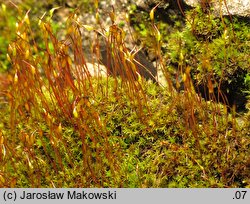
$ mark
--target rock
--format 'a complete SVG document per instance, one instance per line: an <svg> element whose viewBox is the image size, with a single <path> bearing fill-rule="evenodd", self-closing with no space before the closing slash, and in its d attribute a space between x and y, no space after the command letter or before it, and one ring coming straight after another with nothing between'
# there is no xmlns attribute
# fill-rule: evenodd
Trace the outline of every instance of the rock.
<svg viewBox="0 0 250 204"><path fill-rule="evenodd" d="M93 77L107 76L107 72L106 67L100 64L96 63L94 64L87 62L86 65L90 75Z"/></svg>
<svg viewBox="0 0 250 204"><path fill-rule="evenodd" d="M162 1L158 0L148 0L142 1L144 0L140 0L135 4L139 7L145 10L149 10L153 8L153 6L160 2L159 7L163 7L164 8L169 7L173 7L177 8L177 7L181 6L182 10L186 8L186 5L192 7L197 7L197 6L202 4L210 7L213 8L214 15L219 16L220 16L220 12L222 12L222 15L234 15L236 16L250 18L250 1L248 0L225 0L221 1L217 0L167 0Z"/></svg>
<svg viewBox="0 0 250 204"><path fill-rule="evenodd" d="M223 1L213 0L209 3L207 3L210 7L214 9L214 13L216 16L220 16L220 12L222 12L222 15L235 15L237 16L250 18L250 1L248 0L227 0ZM184 0L185 3L190 6L194 7L198 6L201 2L201 0Z"/></svg>
<svg viewBox="0 0 250 204"><path fill-rule="evenodd" d="M113 55L111 49L107 49L106 45L102 47L100 51L101 55L101 63L103 63L103 65L107 67L107 70L110 75L114 75L115 76L120 75L126 79L127 78L132 77L137 80L137 74L139 74L144 78L148 80L150 80L149 79L156 83L157 70L153 65L147 58L145 54L144 54L142 50L135 52L135 54L133 62L135 66L136 70L133 69L133 67L132 63L127 60L125 56L126 54L122 52L118 49L113 50ZM124 51L131 52L131 51L132 50L128 49ZM133 75L129 74L133 73ZM128 71L125 70L128 69Z"/></svg>

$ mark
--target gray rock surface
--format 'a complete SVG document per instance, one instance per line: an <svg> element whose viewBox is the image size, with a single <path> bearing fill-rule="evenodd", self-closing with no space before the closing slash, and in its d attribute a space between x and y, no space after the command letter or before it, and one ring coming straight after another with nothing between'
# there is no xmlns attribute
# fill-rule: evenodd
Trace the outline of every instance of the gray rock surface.
<svg viewBox="0 0 250 204"><path fill-rule="evenodd" d="M237 16L250 18L250 0L207 0L208 4L214 9L214 13L216 16L225 15L233 15ZM170 5L176 4L175 6L179 4L179 5L184 6L185 4L192 7L195 7L199 5L203 2L204 5L204 0L139 0L136 2L137 6L138 6L144 9L148 10L150 6L155 5L158 3L160 3L159 7L166 7Z"/></svg>
<svg viewBox="0 0 250 204"><path fill-rule="evenodd" d="M221 15L219 14L226 15L234 15L239 16L246 17L250 18L250 1L248 0L221 0L223 1L215 0L211 0L210 5L214 10L214 14L217 16ZM187 5L194 7L198 6L200 4L201 0L184 0Z"/></svg>

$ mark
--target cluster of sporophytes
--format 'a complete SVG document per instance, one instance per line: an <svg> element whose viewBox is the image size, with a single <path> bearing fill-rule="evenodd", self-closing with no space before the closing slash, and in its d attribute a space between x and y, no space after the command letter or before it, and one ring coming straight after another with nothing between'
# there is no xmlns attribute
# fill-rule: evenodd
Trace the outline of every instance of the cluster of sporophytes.
<svg viewBox="0 0 250 204"><path fill-rule="evenodd" d="M79 22L76 14L72 14L66 23L66 35L60 38L52 28L51 23L41 18L38 23L39 27L39 43L36 42L34 31L31 26L28 13L17 24L16 31L17 37L9 46L9 56L12 67L10 75L11 85L2 92L4 96L0 104L1 113L0 130L0 187L7 187L245 187L250 185L249 175L249 123L243 120L243 124L238 121L233 110L230 114L225 105L205 101L195 92L190 68L186 67L181 74L184 88L181 92L175 91L169 79L169 69L162 64L163 73L168 83L167 87L163 87L139 77L133 78L134 70L126 70L127 79L120 76L101 75L91 76L82 47L83 37L80 30L87 28L92 32L90 27L83 25ZM133 55L127 52L122 41L121 29L114 23L111 27L114 32L97 31L107 38L107 46L123 50L122 63L128 61L133 65ZM160 46L161 36L155 26L153 30L157 36L156 41ZM96 51L92 50L93 60ZM151 21L155 18L151 12ZM159 46L156 51L159 53Z"/></svg>

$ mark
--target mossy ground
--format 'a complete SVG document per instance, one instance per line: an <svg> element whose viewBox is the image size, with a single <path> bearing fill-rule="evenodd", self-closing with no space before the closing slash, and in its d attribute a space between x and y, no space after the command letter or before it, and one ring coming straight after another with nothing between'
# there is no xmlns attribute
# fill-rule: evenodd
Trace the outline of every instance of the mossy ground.
<svg viewBox="0 0 250 204"><path fill-rule="evenodd" d="M249 167L247 163L249 156L249 132L244 128L249 128L248 121L244 121L244 127L239 125L233 116L223 111L224 107L218 104L208 103L202 100L194 102L193 96L189 102L185 93L176 93L172 95L162 88L152 83L145 83L145 95L148 102L142 106L143 113L138 114L137 102L133 102L126 94L126 90L120 88L114 93L114 80L110 79L107 90L99 91L94 98L90 97L84 110L86 115L76 116L80 121L83 116L82 126L89 125L84 140L78 123L71 118L65 118L55 114L49 118L45 118L41 115L28 114L24 117L17 117L14 130L10 124L10 107L6 103L1 109L1 151L1 185L7 187L121 187L245 187L249 181ZM99 115L99 125L95 124L95 114ZM108 97L103 98L103 91L108 93ZM93 78L93 86L97 83ZM102 130L95 130L101 126ZM194 114L193 120L190 114ZM83 110L79 109L81 115Z"/></svg>
<svg viewBox="0 0 250 204"><path fill-rule="evenodd" d="M49 20L44 20L39 22L40 29L38 33L32 29L28 16L25 15L14 31L19 35L9 46L9 58L12 68L2 81L0 85L0 187L7 187L249 187L250 183L250 145L249 102L244 113L238 114L234 108L230 108L225 104L204 99L196 92L191 67L197 64L185 64L183 56L175 62L184 68L178 77L182 79L183 89L177 90L173 87L168 77L170 71L167 66L163 71L169 86L163 87L139 77L137 81L115 76L89 76L88 67L84 62L84 54L80 51L82 47L82 37L77 16L71 15L65 26L66 37L62 40L58 40L57 29L53 29L53 23ZM120 48L121 36L114 34L111 38L116 42L107 42ZM171 53L175 56L174 46ZM210 63L218 61L214 58ZM113 28L119 30L114 24Z"/></svg>

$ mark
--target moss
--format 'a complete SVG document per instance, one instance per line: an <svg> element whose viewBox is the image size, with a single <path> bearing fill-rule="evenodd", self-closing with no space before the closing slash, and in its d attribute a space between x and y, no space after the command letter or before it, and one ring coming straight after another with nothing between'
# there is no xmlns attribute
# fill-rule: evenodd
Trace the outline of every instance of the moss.
<svg viewBox="0 0 250 204"><path fill-rule="evenodd" d="M13 63L11 78L9 86L3 93L5 98L0 98L0 160L1 164L0 187L7 187L249 187L249 147L250 143L249 132L249 110L242 116L233 110L229 113L226 106L212 101L206 101L195 92L193 84L197 80L194 70L203 62L206 69L213 71L213 67L207 65L218 62L221 67L221 56L211 56L205 52L205 45L210 48L212 52L217 53L214 43L225 45L226 41L222 39L224 33L213 33L213 29L220 25L216 23L215 27L202 24L200 29L197 22L197 28L201 33L203 26L207 26L206 34L212 36L208 42L203 37L198 40L196 35L198 31L193 34L188 26L168 38L170 59L180 67L180 77L184 84L184 89L178 92L169 86L163 87L139 77L133 80L123 78L119 76L90 76L86 70L85 65L76 67L81 74L72 75L78 60L73 64L71 59L85 59L81 49L82 36L80 34L78 24L74 24L75 19L69 19L67 26L69 44L65 44L57 38L57 30L52 29L49 21L41 22L40 26L43 32L39 33L42 40L43 49L31 40L30 29L26 22L18 29L25 38L19 38L11 45L16 48L16 53L11 52L10 56ZM36 55L25 54L27 50L32 50ZM235 43L242 43L232 41L228 45L227 49ZM228 79L234 70L228 69ZM207 70L200 70L203 78ZM208 62L200 60L209 56ZM249 48L241 47L245 53ZM223 73L216 71L217 76ZM195 62L194 56L200 61ZM248 83L247 77L243 83ZM170 74L167 68L165 73Z"/></svg>

